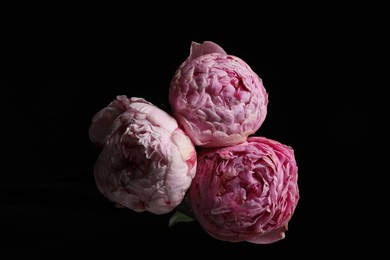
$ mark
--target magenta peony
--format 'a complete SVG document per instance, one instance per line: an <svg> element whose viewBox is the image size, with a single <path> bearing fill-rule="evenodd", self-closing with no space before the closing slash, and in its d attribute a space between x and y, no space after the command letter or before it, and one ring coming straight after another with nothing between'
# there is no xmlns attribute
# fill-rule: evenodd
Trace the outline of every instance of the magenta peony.
<svg viewBox="0 0 390 260"><path fill-rule="evenodd" d="M260 127L265 119L267 113L268 95L258 75L241 59L231 55L227 55L221 47L210 41L206 41L202 44L192 43L189 57L178 68L171 82L169 93L169 101L173 115L182 126L195 145L205 147L217 147L234 145L245 141L249 135L254 134Z"/></svg>
<svg viewBox="0 0 390 260"><path fill-rule="evenodd" d="M94 172L96 183L100 192L110 200L121 206L126 207L138 212L147 211L157 214L163 214L172 211L182 200L189 187L196 170L196 153L195 148L190 139L179 127L174 118L162 110L141 98L128 98L124 96L119 96L114 101L95 115L89 130L90 140L102 146L102 151L95 165Z"/></svg>
<svg viewBox="0 0 390 260"><path fill-rule="evenodd" d="M259 244L265 244L272 243L284 238L287 225L295 210L299 199L299 193L297 181L297 167L294 155L293 149L276 141L261 137L249 137L246 142L231 147L208 149L201 152L198 157L197 172L189 190L188 203L194 215L204 230L216 239L233 242L246 241Z"/></svg>

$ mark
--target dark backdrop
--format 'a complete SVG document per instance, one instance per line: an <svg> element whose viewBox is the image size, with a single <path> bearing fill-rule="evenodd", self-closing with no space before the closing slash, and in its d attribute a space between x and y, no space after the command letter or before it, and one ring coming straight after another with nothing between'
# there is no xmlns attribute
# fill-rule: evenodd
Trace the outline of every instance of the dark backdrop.
<svg viewBox="0 0 390 260"><path fill-rule="evenodd" d="M131 252L139 252L147 256L179 256L185 252L199 257L215 251L219 256L292 256L333 254L334 250L345 248L345 234L354 234L354 227L341 225L347 217L347 213L357 203L350 194L345 194L345 183L356 174L357 166L348 162L356 159L359 140L364 134L362 119L366 113L361 107L363 96L352 82L354 73L345 69L358 60L350 47L358 37L357 28L346 24L331 24L320 18L311 24L316 15L302 20L298 19L278 24L273 20L250 19L240 25L233 23L229 26L188 26L183 29L177 28L174 23L161 25L157 22L140 26L135 21L119 26L114 22L105 28L104 23L87 23L69 28L65 22L46 30L34 30L28 27L20 33L11 54L15 54L14 62L30 71L2 84L13 94L4 97L6 105L3 117L5 152L5 166L2 170L0 186L1 219L0 224L3 241L0 245L0 254L33 255L67 254L97 256L104 254L121 255L133 258ZM301 197L285 239L270 245L257 245L246 243L229 243L216 240L207 235L196 222L182 223L168 229L169 214L160 216L116 208L99 193L94 182L92 168L100 152L88 140L88 129L93 115L119 95L142 97L166 109L169 83L178 65L188 56L191 41L201 42L207 40L214 41L228 53L244 59L262 79L269 94L268 116L257 134L277 140L294 148L299 169L299 185ZM176 248L184 249L181 254Z"/></svg>

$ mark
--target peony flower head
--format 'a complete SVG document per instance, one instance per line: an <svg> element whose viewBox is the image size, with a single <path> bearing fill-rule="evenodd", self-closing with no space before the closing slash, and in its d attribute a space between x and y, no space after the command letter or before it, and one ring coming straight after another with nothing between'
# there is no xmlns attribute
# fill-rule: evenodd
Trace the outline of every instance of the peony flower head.
<svg viewBox="0 0 390 260"><path fill-rule="evenodd" d="M284 238L288 223L296 208L299 198L297 167L294 155L293 149L276 141L261 137L249 137L246 142L234 146L221 148L205 150L199 154L197 172L189 190L188 203L196 218L205 231L215 238L221 240L233 242L246 241L259 244L269 244Z"/></svg>
<svg viewBox="0 0 390 260"><path fill-rule="evenodd" d="M189 56L178 68L171 82L169 92L169 101L173 115L182 126L195 145L206 147L217 147L234 145L245 141L249 135L254 134L260 127L265 119L267 113L268 95L261 80L248 64L241 59L232 55L228 55L221 47L210 41L201 44L193 42Z"/></svg>
<svg viewBox="0 0 390 260"><path fill-rule="evenodd" d="M97 186L100 192L110 200L121 206L126 207L138 212L147 211L157 214L167 213L174 209L182 200L196 171L196 153L195 148L190 139L178 126L176 120L166 112L141 98L128 98L124 96L119 96L115 100L96 114L89 129L90 141L102 145L102 151L95 165L94 173Z"/></svg>

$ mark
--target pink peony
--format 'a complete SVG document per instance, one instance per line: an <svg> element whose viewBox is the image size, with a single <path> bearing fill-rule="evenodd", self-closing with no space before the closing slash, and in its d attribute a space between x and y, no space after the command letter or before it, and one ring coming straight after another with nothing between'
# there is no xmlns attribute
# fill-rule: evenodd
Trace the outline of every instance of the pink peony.
<svg viewBox="0 0 390 260"><path fill-rule="evenodd" d="M226 54L224 50L213 42L206 41L202 44L192 42L190 55L178 68L171 82L169 93L169 100L173 115L183 127L195 145L207 147L231 146L245 141L249 135L254 134L260 127L265 119L267 112L268 96L260 78L244 61L237 57Z"/></svg>
<svg viewBox="0 0 390 260"><path fill-rule="evenodd" d="M295 210L299 199L299 193L297 181L297 166L292 148L275 141L262 137L249 137L246 142L235 146L205 150L199 154L198 159L197 173L193 180L189 191L188 202L196 218L205 231L215 238L221 240L233 242L246 241L253 243L262 244L272 243L284 238L287 225Z"/></svg>
<svg viewBox="0 0 390 260"><path fill-rule="evenodd" d="M128 98L124 96L119 96L114 101L95 115L89 130L91 141L102 145L103 149L95 165L94 173L97 186L100 192L110 200L120 205L138 212L147 211L157 214L167 213L174 209L182 200L189 187L196 170L196 153L195 148L190 139L179 127L174 118L162 110L141 98Z"/></svg>

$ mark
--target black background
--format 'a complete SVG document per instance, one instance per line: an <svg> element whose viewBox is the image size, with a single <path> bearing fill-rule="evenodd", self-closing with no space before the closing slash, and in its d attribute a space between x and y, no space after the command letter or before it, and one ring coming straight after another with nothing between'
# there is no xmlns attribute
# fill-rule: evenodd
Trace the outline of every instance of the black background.
<svg viewBox="0 0 390 260"><path fill-rule="evenodd" d="M31 255L61 254L96 256L105 254L133 258L132 253L136 252L153 257L173 257L188 254L201 257L210 252L223 256L253 256L260 257L333 255L334 251L345 249L357 231L353 226L344 224L358 203L353 194L345 191L351 180L358 177L359 166L350 162L356 160L361 140L365 134L367 111L361 107L367 97L360 90L361 82L356 85L356 75L362 71L357 65L364 54L356 55L356 44L362 36L371 37L358 21L344 20L345 13L321 14L316 12L305 16L293 16L281 22L276 16L269 20L261 16L226 14L224 23L219 19L205 16L178 17L168 24L163 17L148 23L150 17L138 20L129 16L104 20L90 19L70 25L71 16L63 16L63 20L49 27L50 20L46 20L44 27L26 22L9 38L11 59L8 68L23 67L9 80L2 82L10 94L4 97L6 106L3 117L5 164L1 174L0 192L1 198L1 237L0 254ZM168 111L167 95L170 81L176 69L188 56L191 41L201 42L206 40L216 42L228 53L244 59L261 78L269 94L268 116L257 134L276 140L294 148L299 170L299 185L301 197L284 240L268 245L222 242L209 237L196 223L181 223L171 228L167 227L170 214L159 216L116 208L99 193L94 182L92 168L100 152L88 140L88 129L93 115L119 95L142 97ZM176 25L187 19L194 22L181 28ZM202 18L207 23L198 23Z"/></svg>

